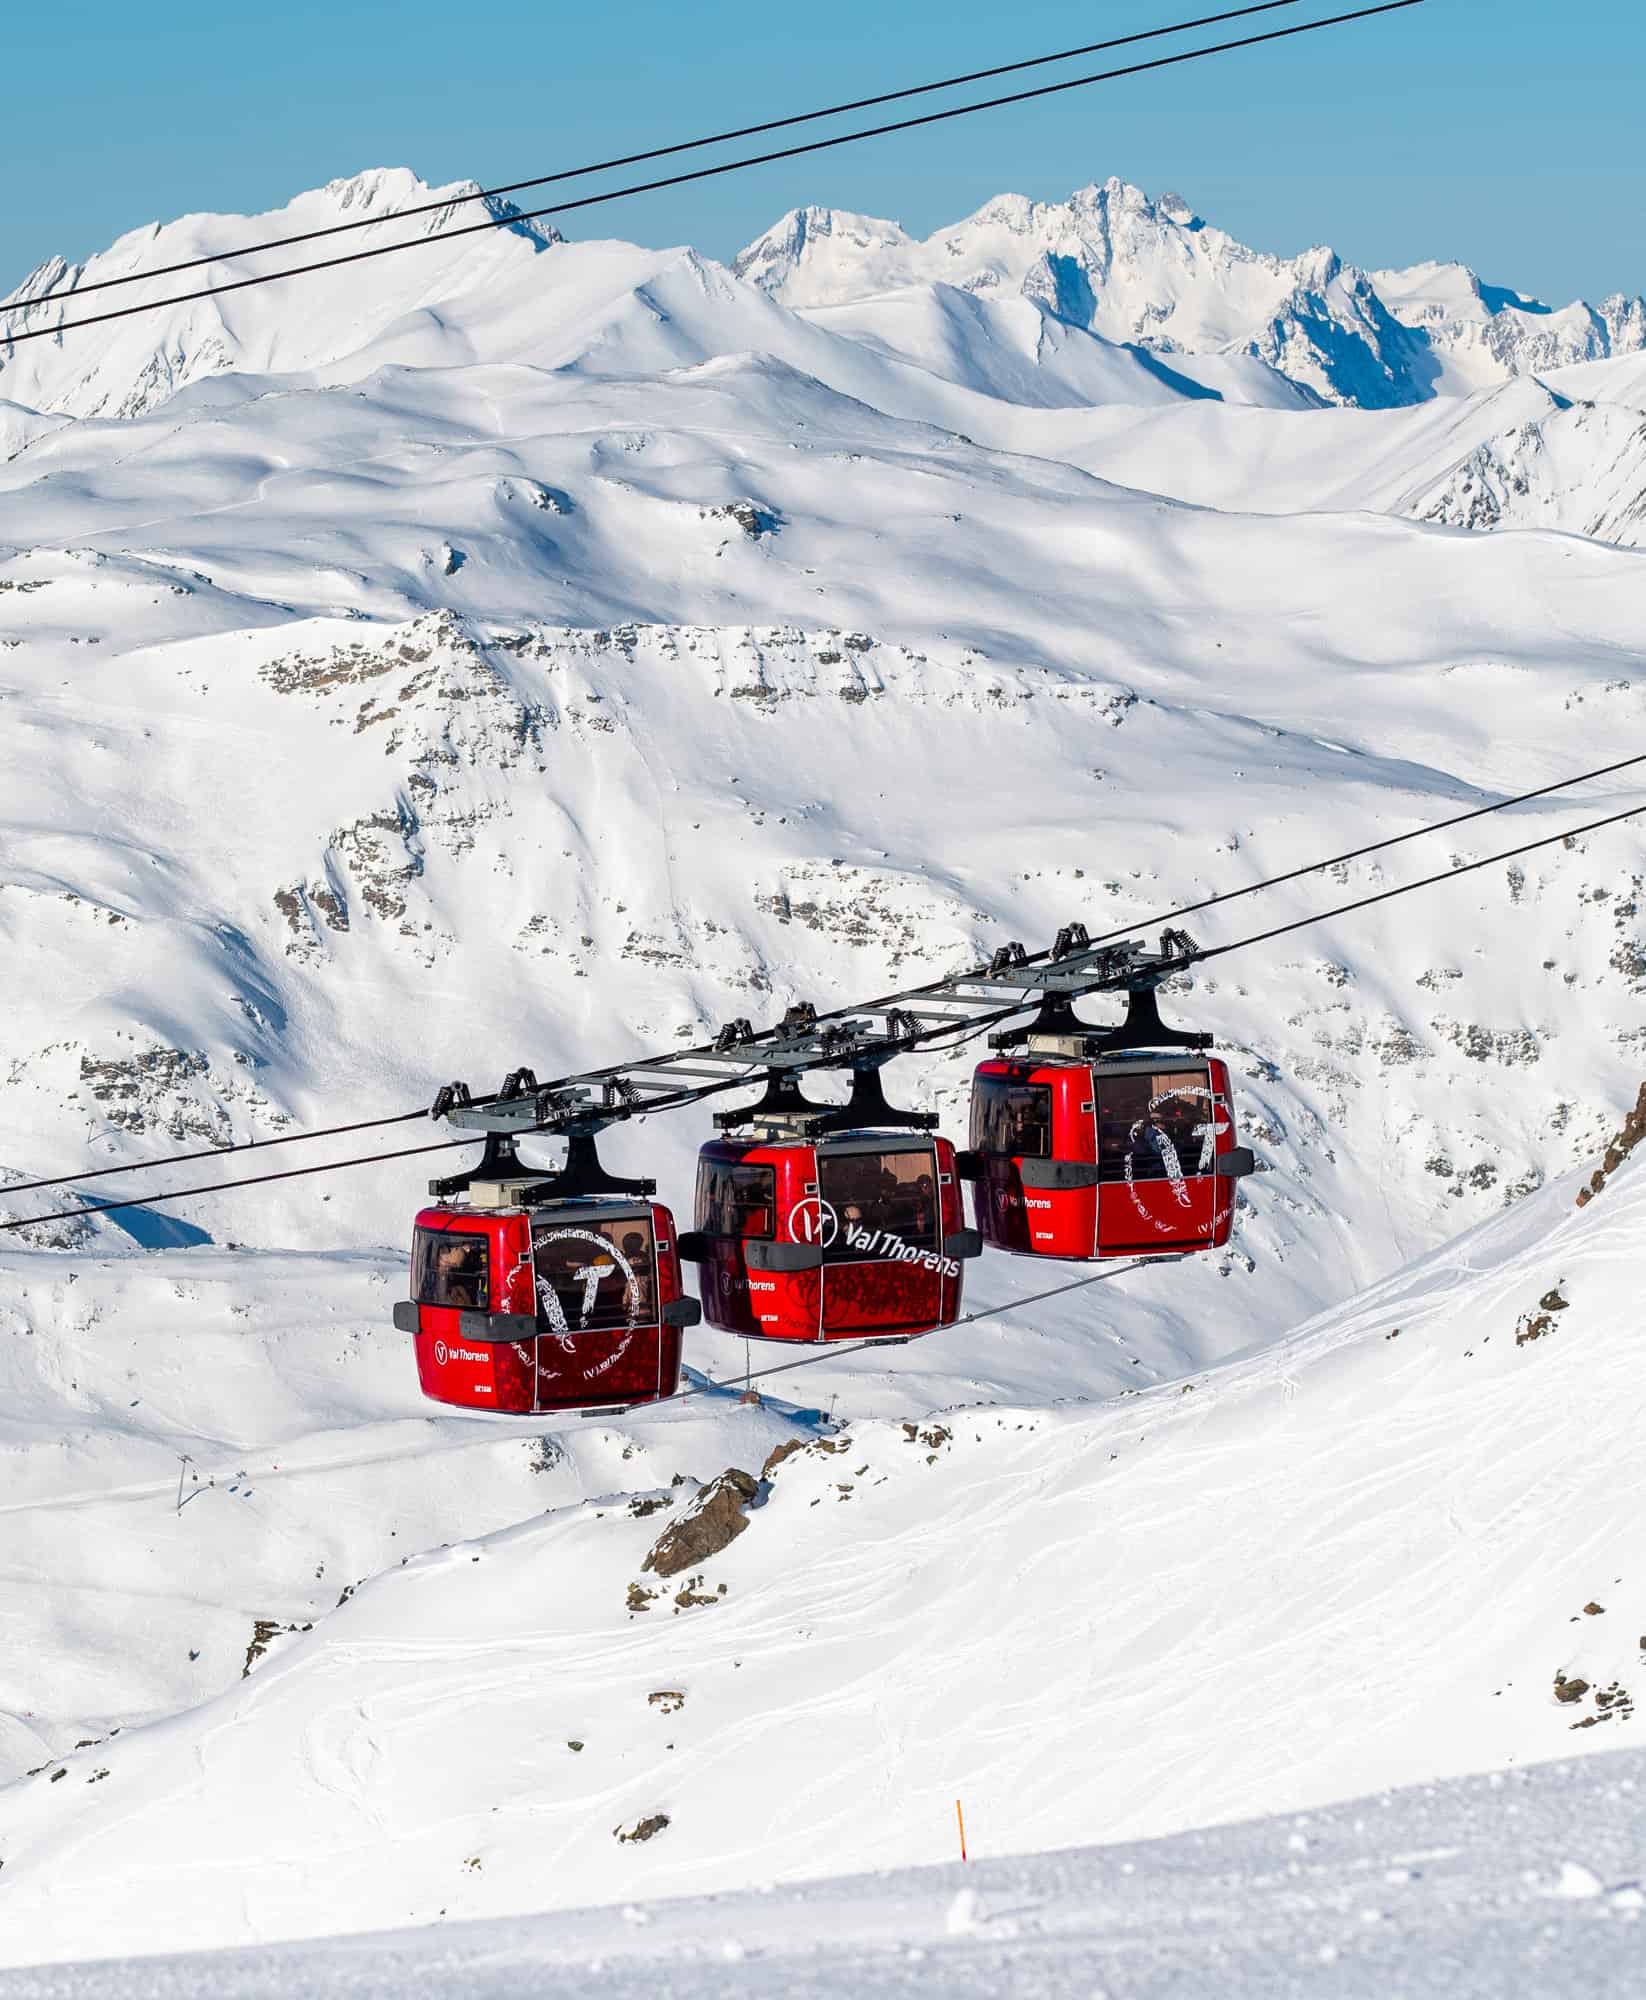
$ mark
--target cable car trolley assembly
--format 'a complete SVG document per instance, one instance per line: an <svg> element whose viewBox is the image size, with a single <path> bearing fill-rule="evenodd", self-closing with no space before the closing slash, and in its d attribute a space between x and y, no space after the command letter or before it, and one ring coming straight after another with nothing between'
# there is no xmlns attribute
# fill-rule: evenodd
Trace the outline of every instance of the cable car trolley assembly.
<svg viewBox="0 0 1646 2000"><path fill-rule="evenodd" d="M431 1107L9 1184L8 1195L434 1118L459 1137L0 1221L0 1233L443 1150L485 1138L477 1166L429 1185L436 1202L415 1217L411 1296L394 1307L394 1325L413 1337L424 1392L447 1405L528 1415L558 1409L613 1410L677 1393L682 1332L705 1315L681 1284L682 1261L701 1266L711 1323L749 1337L856 1349L1003 1314L1122 1272L1122 1263L1044 1293L960 1315L963 1265L982 1248L1068 1261L1172 1262L1228 1241L1239 1180L1257 1166L1236 1135L1228 1071L1205 1034L1169 1028L1159 1014L1158 991L1189 968L1610 827L1646 812L1638 803L1209 948L1168 927L1155 954L1138 941L1067 925L1048 951L1004 945L986 965L826 1016L803 1004L766 1031L736 1019L705 1045L540 1083L523 1068L488 1098L448 1083ZM702 1149L694 1230L679 1236L651 1181L615 1180L600 1166L594 1140L609 1125L759 1084L761 1096L716 1118L723 1135ZM974 1075L969 1149L957 1154L927 1113L899 1110L886 1101L879 1072L900 1053L956 1046L991 1030L992 1053ZM1646 762L1643 752L1218 893L1169 913L1180 919ZM850 1100L834 1107L805 1097L800 1078L820 1067L850 1072ZM558 1170L521 1163L515 1143L526 1134L562 1135L569 1150ZM1125 1019L1106 1027L1076 1015L1074 1000L1105 991L1126 995ZM965 1227L958 1188L973 1182L976 1229Z"/></svg>
<svg viewBox="0 0 1646 2000"><path fill-rule="evenodd" d="M481 1163L466 1172L429 1183L438 1205L421 1210L414 1221L410 1300L395 1305L394 1324L412 1334L422 1392L432 1400L470 1409L526 1414L572 1409L608 1413L670 1397L678 1389L682 1331L702 1319L697 1300L684 1295L673 1216L654 1196L655 1182L613 1178L599 1162L594 1135L604 1121L598 1114L570 1118L566 1162L552 1173L523 1166L515 1151L518 1132L543 1129L534 1079L524 1070L510 1078L502 1098L474 1107L461 1086L449 1087L439 1111L453 1126L485 1133Z"/></svg>
<svg viewBox="0 0 1646 2000"><path fill-rule="evenodd" d="M1119 1026L1101 1028L1076 1017L1068 991L1049 971L1035 1020L990 1036L996 1057L979 1065L973 1081L970 1141L961 1169L974 1183L978 1226L986 1243L1006 1252L1068 1260L1137 1256L1174 1257L1222 1246L1232 1233L1235 1181L1255 1168L1252 1153L1237 1144L1229 1074L1223 1059L1207 1054L1212 1036L1168 1028L1160 1019L1157 988L1198 950L1184 931L1166 931L1158 959L1133 956L1126 967L1128 1012Z"/></svg>
<svg viewBox="0 0 1646 2000"><path fill-rule="evenodd" d="M1136 940L1093 944L1082 925L1069 925L1047 953L1004 945L986 966L829 1016L801 1003L768 1031L734 1020L709 1045L540 1084L530 1069L515 1070L497 1095L476 1101L461 1082L443 1088L431 1115L486 1140L478 1165L429 1185L436 1202L414 1221L411 1298L395 1307L395 1325L413 1336L424 1394L460 1408L517 1413L614 1410L669 1397L678 1387L682 1330L704 1318L725 1332L785 1343L899 1343L954 1323L961 1315L965 1265L984 1248L1062 1259L1184 1255L1228 1240L1236 1179L1254 1163L1236 1143L1227 1066L1203 1052L1212 1038L1165 1027L1156 990L1200 955L1187 933L1167 930L1156 954ZM679 1235L651 1180L616 1180L599 1163L595 1136L610 1125L758 1084L758 1097L714 1116L720 1133L700 1151L693 1229ZM962 1154L936 1130L937 1116L888 1102L882 1072L900 1054L967 1040L1035 1009L1029 1022L999 1028L973 1082L971 1148ZM1127 994L1125 1021L1104 1029L1074 1015L1073 998L1106 990ZM564 1136L568 1157L553 1172L524 1166L515 1145L525 1135ZM851 1091L842 1105L808 1098L801 1079L815 1069L847 1072ZM682 1263L699 1267L702 1303L684 1293ZM967 1226L960 1187L973 1182L976 1227Z"/></svg>

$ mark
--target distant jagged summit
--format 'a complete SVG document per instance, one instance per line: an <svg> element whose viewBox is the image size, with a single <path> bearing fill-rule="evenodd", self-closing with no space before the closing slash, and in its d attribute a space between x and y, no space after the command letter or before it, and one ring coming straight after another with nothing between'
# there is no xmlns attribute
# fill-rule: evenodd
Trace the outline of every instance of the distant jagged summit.
<svg viewBox="0 0 1646 2000"><path fill-rule="evenodd" d="M1323 244L1286 258L1251 249L1209 223L1177 192L1155 198L1113 176L1051 204L1008 193L924 239L912 238L898 223L816 207L792 211L742 252L733 268L787 304L802 309L846 305L877 294L935 282L996 297L1021 296L1106 339L1172 352L1256 357L1329 402L1369 407L1401 406L1437 393L1467 393L1519 374L1646 348L1646 301L1618 294L1594 307L1581 301L1559 310L1485 283L1460 264L1425 264L1406 271L1364 272Z"/></svg>

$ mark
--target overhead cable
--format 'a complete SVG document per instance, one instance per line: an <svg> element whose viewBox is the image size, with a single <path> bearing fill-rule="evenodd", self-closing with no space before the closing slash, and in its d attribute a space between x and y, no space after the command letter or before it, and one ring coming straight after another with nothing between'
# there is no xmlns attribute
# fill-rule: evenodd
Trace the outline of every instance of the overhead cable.
<svg viewBox="0 0 1646 2000"><path fill-rule="evenodd" d="M1646 753L1638 753L1616 762L1564 778L1544 786L1504 798L1441 821L1429 822L1394 836L1334 855L1192 904L1146 918L1140 918L1088 939L1093 946L1129 936L1161 924L1174 924L1198 912L1407 842L1559 792L1646 761ZM883 996L878 1000L852 1003L858 1007L873 1007L934 993L953 982L953 976L898 994ZM1026 955L1023 965L1048 962L1053 954L1049 948ZM988 968L977 967L975 976L982 977ZM850 1014L851 1006L838 1011Z"/></svg>
<svg viewBox="0 0 1646 2000"><path fill-rule="evenodd" d="M1361 910L1468 874L1607 827L1646 813L1646 802L1459 866L1304 917L1220 946L1200 949L1182 961L1183 969L1283 936L1314 924ZM0 1223L0 1234L53 1221L67 1220L274 1181L368 1165L479 1142L472 1137L191 1188L165 1191L157 1195L88 1206ZM670 1099L634 1107L637 1114L665 1108L675 1108L748 1081L744 1078L718 1081L697 1091L675 1093ZM911 1043L911 1048L951 1032L942 1028ZM1025 1011L1028 1002L1001 1009L994 1018Z"/></svg>
<svg viewBox="0 0 1646 2000"><path fill-rule="evenodd" d="M0 1234L53 1222L71 1220L133 1208L187 1199L195 1196L390 1161L480 1143L477 1137L440 1141L414 1147L241 1178L189 1188L168 1190L154 1195L88 1205L50 1213L0 1222ZM0 1186L0 1198L14 1190Z"/></svg>
<svg viewBox="0 0 1646 2000"><path fill-rule="evenodd" d="M1259 0L1253 4L928 82L631 153L336 224L87 283L0 306L0 311L26 310L58 299L81 298L90 294L423 216L486 200L505 198L522 191L623 168L1054 64L1089 55L1301 4L1303 0Z"/></svg>
<svg viewBox="0 0 1646 2000"><path fill-rule="evenodd" d="M1445 820L1430 823L1216 896L1100 935L1091 941L1098 944L1159 923L1171 923L1193 913L1341 864L1558 792L1646 761L1645 752L1495 802ZM429 1114L426 1106L400 1113L226 1145L42 1178L0 1186L0 1197L27 1192L50 1186L65 1186L210 1158L334 1136L422 1119ZM999 1016L976 1021L957 1031L951 1045L935 1035L919 1044L933 1053L969 1041L1000 1018L1022 1009L1007 1008ZM939 981L906 994L883 996L880 1002L857 1002L856 1006L873 1006L919 996L951 982ZM632 1065L616 1064L603 1071L585 1073L597 1079L620 1074ZM712 1053L712 1046L680 1052L683 1059ZM554 1090L575 1079L558 1079L543 1088ZM475 1100L482 1105L503 1101L498 1095ZM1030 955L1029 964L1049 957L1048 952ZM668 1108L667 1101L655 1101L644 1109ZM1444 873L1429 880L1445 880ZM389 1158L400 1155L386 1154L378 1157ZM1304 923L1322 920L1309 917ZM839 1011L850 1014L851 1006ZM1555 834L1551 840L1567 837ZM91 1212L83 1209L69 1214ZM734 1087L730 1079L724 1087Z"/></svg>
<svg viewBox="0 0 1646 2000"><path fill-rule="evenodd" d="M1225 42L1183 51L1133 64L790 146L505 216L253 276L223 282L182 293L5 335L0 346L48 338L92 326L419 248L446 243L528 221L563 215L630 197L695 183L755 167L975 114L1378 16L1423 4L1425 0L1380 0L1380 4ZM6 311L28 311L34 302L14 301Z"/></svg>
<svg viewBox="0 0 1646 2000"><path fill-rule="evenodd" d="M1430 886L1449 881L1482 868L1509 861L1551 845L1570 842L1577 837L1646 813L1646 804L1642 804L1459 866L1304 917L1266 930L1228 944L1198 951L1192 963L1204 962L1259 943L1263 943L1335 917L1345 915Z"/></svg>
<svg viewBox="0 0 1646 2000"><path fill-rule="evenodd" d="M1176 924L1186 917L1323 870L1373 855L1417 838L1442 831L1612 773L1646 761L1645 752L1567 779L1561 780L1440 821L1430 822L1418 827L1258 881L1152 917L1143 918L1092 939L1092 943L1100 943L1160 924Z"/></svg>
<svg viewBox="0 0 1646 2000"><path fill-rule="evenodd" d="M217 1158L244 1151L263 1151L269 1148L419 1120L427 1116L427 1106L415 1110L326 1127L310 1129L229 1144L21 1182L0 1184L0 1198L49 1186L63 1186L209 1158Z"/></svg>

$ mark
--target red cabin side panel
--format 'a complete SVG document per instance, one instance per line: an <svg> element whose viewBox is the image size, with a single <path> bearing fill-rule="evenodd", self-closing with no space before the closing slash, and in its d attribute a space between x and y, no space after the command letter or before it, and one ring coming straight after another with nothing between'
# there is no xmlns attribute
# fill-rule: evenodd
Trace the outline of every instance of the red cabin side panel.
<svg viewBox="0 0 1646 2000"><path fill-rule="evenodd" d="M939 1243L918 1251L891 1245L883 1255L850 1256L849 1230L867 1228L867 1220L820 1192L831 1161L843 1150L866 1151L858 1134L849 1147L830 1149L828 1142L740 1145L723 1140L702 1148L697 1225L709 1239L710 1255L703 1267L702 1292L705 1317L720 1329L766 1339L799 1342L911 1337L951 1322L959 1313L963 1266L940 1253L940 1237L964 1226L952 1144L939 1138L927 1156L936 1178ZM758 1245L820 1247L826 1259L820 1267L786 1271L760 1267ZM747 1204L736 1217L716 1205L731 1169L769 1173L769 1182L746 1173L739 1199ZM901 1134L886 1139L887 1152L906 1150ZM879 1248L882 1235L871 1228L867 1235Z"/></svg>
<svg viewBox="0 0 1646 2000"><path fill-rule="evenodd" d="M464 1336L460 1330L462 1308L424 1305L418 1309L419 1328L414 1341L420 1384L425 1397L460 1408L530 1414L535 1407L531 1344L504 1343ZM486 1245L487 1277L469 1309L483 1311L531 1311L529 1246L524 1216L483 1217L463 1210L425 1209L416 1218L415 1228L447 1235L455 1241L477 1237ZM520 1295L514 1274L523 1262L527 1273L525 1303L509 1303Z"/></svg>
<svg viewBox="0 0 1646 2000"><path fill-rule="evenodd" d="M1223 1059L1160 1054L1111 1062L995 1060L978 1065L974 1083L972 1143L981 1160L974 1201L979 1231L990 1246L1010 1252L1073 1260L1195 1253L1228 1242L1236 1203L1235 1182L1214 1172L1215 1160L1237 1147L1228 1067ZM1091 1178L1095 1185L1058 1187L1056 1167L1067 1168L1069 1179Z"/></svg>
<svg viewBox="0 0 1646 2000"><path fill-rule="evenodd" d="M1099 1255L1119 1257L1192 1254L1214 1246L1222 1211L1225 1239L1232 1210L1232 1185L1215 1174L1215 1157L1234 1143L1226 1065L1218 1060L1165 1053L1098 1065L1096 1075L1100 1159L1104 1174L1099 1207Z"/></svg>
<svg viewBox="0 0 1646 2000"><path fill-rule="evenodd" d="M951 1322L958 1314L964 1266L942 1253L941 1238L949 1232L944 1216L959 1212L953 1145L938 1137L930 1144L934 1170L939 1242L931 1248L852 1261L829 1261L822 1273L822 1337L826 1340L849 1340L870 1337L912 1337ZM824 1210L832 1247L840 1247L843 1219ZM887 1151L895 1149L896 1139L887 1139Z"/></svg>
<svg viewBox="0 0 1646 2000"><path fill-rule="evenodd" d="M1234 1117L1232 1084L1226 1062L1214 1056L1210 1061L1211 1085L1214 1095L1215 1149L1219 1157L1235 1150L1238 1140ZM1239 1183L1233 1178L1220 1177L1215 1184L1215 1208L1212 1247L1222 1247L1231 1237Z"/></svg>
<svg viewBox="0 0 1646 2000"><path fill-rule="evenodd" d="M658 1401L676 1393L682 1344L680 1329L662 1325L658 1316L663 1305L682 1295L673 1219L667 1207L653 1203L651 1210L659 1282L646 1319L630 1328L541 1333L535 1343L538 1411L619 1404L630 1405Z"/></svg>
<svg viewBox="0 0 1646 2000"><path fill-rule="evenodd" d="M815 1192L815 1155L812 1148L780 1145L741 1145L732 1140L705 1144L700 1153L700 1181L705 1168L750 1169L751 1199L736 1221L746 1235L717 1234L700 1196L695 1226L709 1234L710 1257L701 1267L701 1297L706 1320L721 1330L758 1338L813 1342L819 1338L820 1293L817 1272L782 1273L752 1268L748 1261L748 1244L797 1241L788 1224L795 1215L805 1225L808 1186Z"/></svg>

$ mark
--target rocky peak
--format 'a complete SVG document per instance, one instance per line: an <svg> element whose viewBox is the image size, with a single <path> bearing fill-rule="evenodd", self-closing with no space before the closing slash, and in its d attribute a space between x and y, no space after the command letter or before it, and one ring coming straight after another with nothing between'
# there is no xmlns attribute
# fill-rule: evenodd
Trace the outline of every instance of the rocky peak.
<svg viewBox="0 0 1646 2000"><path fill-rule="evenodd" d="M1026 297L1047 313L1110 339L1165 351L1256 356L1332 402L1379 407L1480 390L1527 372L1646 348L1646 300L1615 294L1596 309L1580 301L1558 310L1483 280L1463 265L1431 263L1396 271L1364 272L1321 243L1288 257L1253 249L1204 221L1179 192L1153 198L1136 185L1111 175L1051 204L1005 193L921 241L895 225L815 210L794 211L738 259L738 271L793 308L832 306L922 284Z"/></svg>

